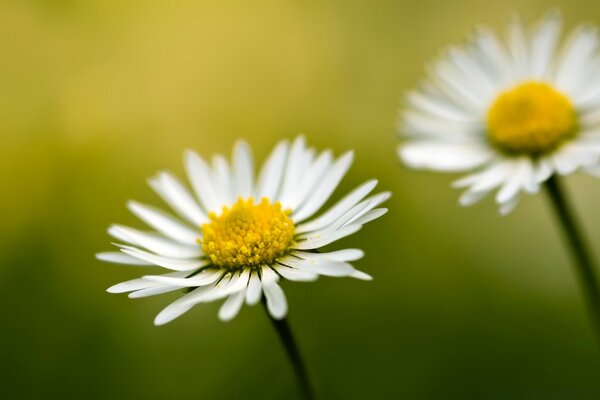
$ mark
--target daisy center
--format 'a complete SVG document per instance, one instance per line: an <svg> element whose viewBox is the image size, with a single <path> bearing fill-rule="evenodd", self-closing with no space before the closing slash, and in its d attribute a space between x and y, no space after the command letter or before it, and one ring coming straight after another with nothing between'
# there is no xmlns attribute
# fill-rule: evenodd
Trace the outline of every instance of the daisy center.
<svg viewBox="0 0 600 400"><path fill-rule="evenodd" d="M488 110L487 116L488 138L495 146L508 153L523 153L535 155L544 153L553 149L563 141L575 135L577 131L578 126L576 113L569 99L546 83L532 81L524 83L499 95Z"/></svg>
<svg viewBox="0 0 600 400"><path fill-rule="evenodd" d="M294 232L294 225L290 217L291 210L283 210L279 202L271 203L267 198L263 198L257 205L251 197L246 200L241 198L231 207L224 207L220 215L209 213L210 222L202 225L203 238L200 242L204 252L212 261L216 265L231 270L238 270L250 267L273 263L275 259L284 254L292 244Z"/></svg>

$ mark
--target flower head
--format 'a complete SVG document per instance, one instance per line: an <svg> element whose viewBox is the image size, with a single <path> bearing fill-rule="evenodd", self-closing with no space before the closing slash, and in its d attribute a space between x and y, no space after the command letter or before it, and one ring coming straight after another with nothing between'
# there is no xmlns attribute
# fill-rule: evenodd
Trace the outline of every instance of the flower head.
<svg viewBox="0 0 600 400"><path fill-rule="evenodd" d="M350 263L361 258L364 252L357 249L347 249L330 252L317 252L320 248L358 231L364 224L385 214L386 208L376 208L391 195L387 192L368 197L378 182L374 180L367 181L319 216L314 217L327 201L351 165L353 156L350 151L335 160L329 149L318 154L306 146L304 137L298 137L291 145L286 141L279 142L269 157L255 182L252 152L244 142L239 142L234 149L232 164L217 154L210 165L191 150L185 153L185 167L194 195L170 172L161 172L149 182L154 191L178 214L179 218L159 209L132 201L128 203L129 209L154 230L149 232L118 225L111 226L107 232L121 244L116 244L120 251L97 254L100 260L123 264L162 267L170 272L163 274L151 274L112 286L108 291L112 293L129 292L129 297L138 298L185 289L190 291L165 308L154 320L157 325L168 323L198 304L226 298L219 312L219 319L230 320L236 316L244 302L252 306L264 295L270 314L275 318L283 318L287 312L287 301L278 282L281 278L293 281L314 281L318 276L349 277L370 281L370 276L354 268Z"/></svg>
<svg viewBox="0 0 600 400"><path fill-rule="evenodd" d="M409 139L399 147L399 156L409 167L452 172L473 171L469 175L455 182L454 187L466 189L460 200L463 205L473 204L492 191L497 190L496 200L503 215L516 207L521 192L536 193L543 182L554 174L567 175L580 170L600 176L600 59L598 30L590 26L582 26L576 29L563 45L559 45L561 22L559 13L551 13L528 33L516 17L509 25L506 45L501 43L493 33L484 28L478 29L468 45L452 48L432 64L429 78L420 89L410 92L407 97L408 106L402 115L400 129Z"/></svg>

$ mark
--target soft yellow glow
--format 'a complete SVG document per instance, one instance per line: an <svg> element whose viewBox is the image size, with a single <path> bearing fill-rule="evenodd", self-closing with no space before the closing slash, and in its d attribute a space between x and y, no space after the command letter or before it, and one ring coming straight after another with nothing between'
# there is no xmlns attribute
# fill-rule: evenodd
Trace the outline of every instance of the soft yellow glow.
<svg viewBox="0 0 600 400"><path fill-rule="evenodd" d="M201 242L203 250L212 261L216 265L232 270L272 263L276 258L284 254L292 243L294 231L294 225L289 216L292 210L283 210L279 202L271 203L267 198L263 198L259 204L255 204L253 198L245 200L241 198L230 208L224 206L222 213L218 216L214 213L209 213L210 223L202 225L203 238Z"/></svg>
<svg viewBox="0 0 600 400"><path fill-rule="evenodd" d="M504 151L511 153L526 153L534 155L550 151L566 139L576 134L577 130L577 117L574 109L569 99L546 83L532 82L524 83L499 95L488 111L487 117L488 137L493 144Z"/></svg>

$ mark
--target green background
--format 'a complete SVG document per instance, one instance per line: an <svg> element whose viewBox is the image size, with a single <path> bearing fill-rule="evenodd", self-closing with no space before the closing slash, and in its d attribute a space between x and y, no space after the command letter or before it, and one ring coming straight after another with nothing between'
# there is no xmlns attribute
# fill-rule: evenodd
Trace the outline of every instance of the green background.
<svg viewBox="0 0 600 400"><path fill-rule="evenodd" d="M0 4L0 210L0 315L1 397L5 399L83 398L88 399L293 399L296 394L290 367L261 307L244 307L236 320L223 324L216 319L218 304L201 305L168 326L153 327L153 316L177 295L170 294L136 301L104 292L110 285L140 275L137 268L102 263L92 258L95 252L111 249L105 227L114 222L143 227L125 208L127 198L160 205L145 179L164 167L182 175L181 156L185 148L194 148L204 156L229 151L236 138L247 138L261 161L278 140L304 132L312 145L337 151L357 150L356 161L335 197L367 179L380 178L380 189L393 191L389 214L343 242L344 247L361 247L368 255L356 265L376 277L373 282L324 278L312 284L284 282L290 308L289 319L306 358L321 399L595 399L600 397L600 353L594 342L570 262L544 195L525 196L514 214L502 219L490 199L466 210L457 205L458 192L448 187L455 176L408 171L397 162L395 125L403 93L420 82L426 63L449 45L461 43L474 25L485 24L502 30L511 12L519 12L531 23L557 4L562 10L568 30L584 20L600 24L600 3L592 1L329 1L217 1L3 0ZM566 182L595 254L600 260L600 181L579 175Z"/></svg>

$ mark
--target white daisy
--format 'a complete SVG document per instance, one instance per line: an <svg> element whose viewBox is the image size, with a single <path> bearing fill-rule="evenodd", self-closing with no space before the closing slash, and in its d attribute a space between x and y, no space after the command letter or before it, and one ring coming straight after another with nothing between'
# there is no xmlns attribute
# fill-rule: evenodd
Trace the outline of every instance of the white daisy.
<svg viewBox="0 0 600 400"><path fill-rule="evenodd" d="M232 320L245 302L250 305L256 304L264 296L269 313L276 319L284 318L288 308L285 296L278 283L281 278L293 281L314 281L318 276L349 277L365 280L373 279L368 275L354 268L350 263L361 258L364 252L355 248L321 253L318 249L356 232L366 223L385 214L388 209L376 207L389 198L390 193L386 192L367 197L377 185L377 180L367 181L317 217L313 218L329 198L353 162L353 153L349 152L336 159L329 150L317 154L315 150L307 147L303 137L298 137L290 146L287 141L280 142L271 153L256 180L251 151L246 143L240 142L234 147L232 164L220 155L215 155L211 166L191 150L185 153L185 167L194 195L170 172L161 172L149 181L150 186L182 219L177 218L159 209L133 201L127 207L153 230L149 232L119 225L112 225L107 232L119 242L120 252L99 253L96 257L107 262L145 266L158 266L170 271L164 274L151 274L110 287L107 292L116 293L130 292L129 298L138 298L185 289L190 291L172 303L156 316L155 324L162 325L180 316L197 304L227 298L219 310L220 320Z"/></svg>
<svg viewBox="0 0 600 400"><path fill-rule="evenodd" d="M493 33L484 28L477 29L469 44L451 48L431 66L429 79L407 96L408 105L402 116L400 129L409 139L399 149L400 158L410 167L451 172L473 171L469 175L455 182L454 187L467 189L459 200L462 205L470 205L497 189L496 199L502 214L508 213L516 206L521 192L536 193L540 185L554 175L570 175L579 169L600 176L600 61L598 29L588 25L577 27L563 45L559 46L561 20L558 13L551 13L529 32L525 32L521 22L515 17L509 24L506 46L500 42Z"/></svg>

